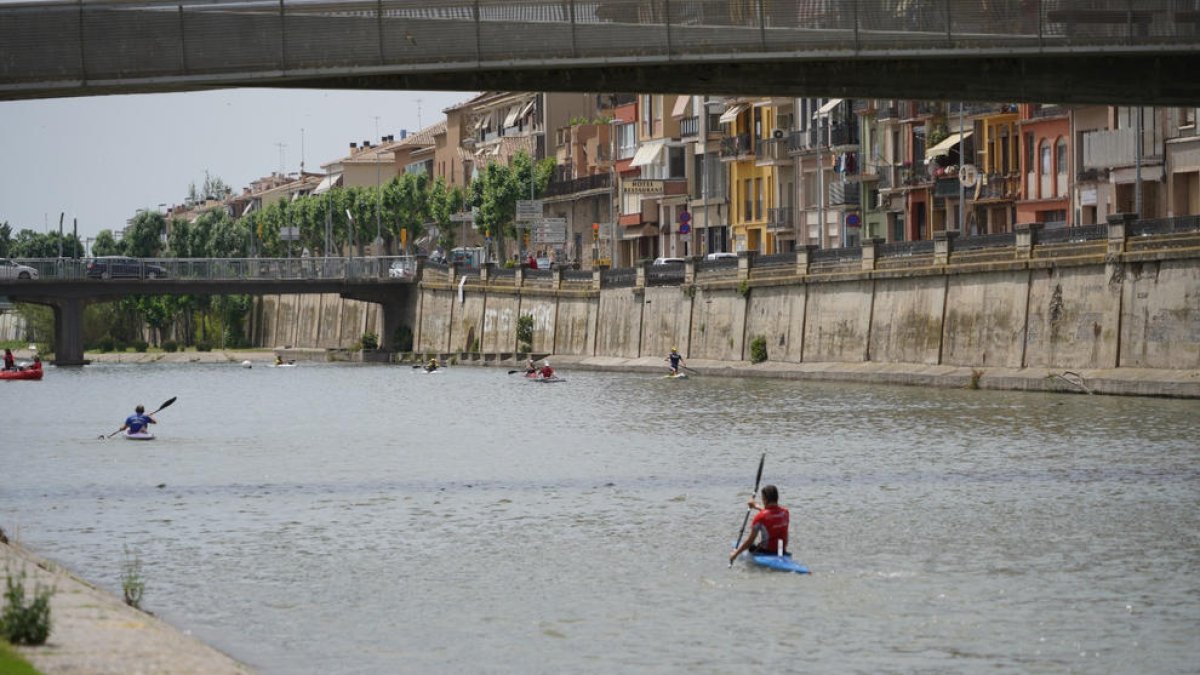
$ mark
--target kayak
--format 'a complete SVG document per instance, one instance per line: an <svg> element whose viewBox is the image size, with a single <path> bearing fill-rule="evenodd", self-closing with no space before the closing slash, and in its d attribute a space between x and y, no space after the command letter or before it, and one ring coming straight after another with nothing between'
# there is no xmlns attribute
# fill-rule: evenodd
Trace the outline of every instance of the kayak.
<svg viewBox="0 0 1200 675"><path fill-rule="evenodd" d="M566 380L557 376L552 376L548 378L540 377L542 378L527 378L536 382L547 383L552 383L565 382Z"/></svg>
<svg viewBox="0 0 1200 675"><path fill-rule="evenodd" d="M679 373L677 374L670 374L663 376L663 379L688 379L688 375L685 373Z"/></svg>
<svg viewBox="0 0 1200 675"><path fill-rule="evenodd" d="M767 568L772 570L802 574L810 574L809 568L802 563L792 559L791 554L777 555L761 553L749 553L745 556L748 562L756 566Z"/></svg>
<svg viewBox="0 0 1200 675"><path fill-rule="evenodd" d="M29 368L21 370L6 370L0 371L0 379L5 380L41 380L44 372L42 368Z"/></svg>
<svg viewBox="0 0 1200 675"><path fill-rule="evenodd" d="M144 441L155 440L155 435L147 431L141 431L134 433L125 433L124 436L127 440Z"/></svg>

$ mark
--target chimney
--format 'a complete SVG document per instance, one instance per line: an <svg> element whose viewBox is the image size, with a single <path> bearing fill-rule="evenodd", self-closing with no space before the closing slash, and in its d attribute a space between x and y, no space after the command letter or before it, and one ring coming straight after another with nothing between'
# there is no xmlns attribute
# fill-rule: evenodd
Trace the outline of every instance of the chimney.
<svg viewBox="0 0 1200 675"><path fill-rule="evenodd" d="M369 140L364 140L362 143L362 147L365 149L371 147Z"/></svg>
<svg viewBox="0 0 1200 675"><path fill-rule="evenodd" d="M357 143L355 142L351 142L350 145L350 150L353 151L357 149Z"/></svg>

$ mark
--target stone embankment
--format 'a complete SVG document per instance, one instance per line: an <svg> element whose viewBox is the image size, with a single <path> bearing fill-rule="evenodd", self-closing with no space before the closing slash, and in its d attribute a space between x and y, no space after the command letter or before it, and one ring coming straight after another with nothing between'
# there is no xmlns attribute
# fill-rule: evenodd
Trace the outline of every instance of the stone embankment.
<svg viewBox="0 0 1200 675"><path fill-rule="evenodd" d="M10 541L0 543L0 566L10 574L25 573L26 599L30 598L37 585L55 589L50 601L52 628L47 644L34 647L16 647L22 656L44 675L69 674L110 675L152 674L191 675L242 675L254 672L251 668L151 615L128 606L123 601L77 577L68 571Z"/></svg>

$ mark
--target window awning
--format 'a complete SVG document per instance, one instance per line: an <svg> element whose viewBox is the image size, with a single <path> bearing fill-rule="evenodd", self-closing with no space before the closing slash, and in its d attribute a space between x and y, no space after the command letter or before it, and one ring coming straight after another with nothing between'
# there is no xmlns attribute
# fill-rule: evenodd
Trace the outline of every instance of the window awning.
<svg viewBox="0 0 1200 675"><path fill-rule="evenodd" d="M690 96L679 96L676 100L672 115L673 118L680 118L686 116L689 109L692 97Z"/></svg>
<svg viewBox="0 0 1200 675"><path fill-rule="evenodd" d="M505 128L514 126L521 111L521 105L515 105L510 108L505 119L504 124Z"/></svg>
<svg viewBox="0 0 1200 675"><path fill-rule="evenodd" d="M825 116L831 113L837 106L843 102L843 99L835 98L828 101L818 109L814 115L814 118Z"/></svg>
<svg viewBox="0 0 1200 675"><path fill-rule="evenodd" d="M315 195L324 193L335 187L340 187L342 180L342 174L340 173L327 175L318 185L312 193Z"/></svg>
<svg viewBox="0 0 1200 675"><path fill-rule="evenodd" d="M750 106L747 104L735 104L727 109L719 118L720 123L730 123L735 122L738 116Z"/></svg>
<svg viewBox="0 0 1200 675"><path fill-rule="evenodd" d="M969 131L951 134L945 139L934 146L926 150L925 159L929 160L942 155L948 154L951 148L960 143L961 141L971 137L974 131Z"/></svg>
<svg viewBox="0 0 1200 675"><path fill-rule="evenodd" d="M521 110L518 116L517 120L523 119L532 113L537 99L532 99L527 102Z"/></svg>
<svg viewBox="0 0 1200 675"><path fill-rule="evenodd" d="M656 163L666 145L664 140L646 142L638 148L630 166L635 167Z"/></svg>

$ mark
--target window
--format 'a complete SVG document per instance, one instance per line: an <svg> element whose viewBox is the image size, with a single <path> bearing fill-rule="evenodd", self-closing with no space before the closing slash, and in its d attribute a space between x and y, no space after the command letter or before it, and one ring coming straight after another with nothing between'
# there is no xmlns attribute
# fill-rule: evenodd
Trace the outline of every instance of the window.
<svg viewBox="0 0 1200 675"><path fill-rule="evenodd" d="M643 95L638 98L640 98L639 105L641 124L641 136L645 138L652 137L653 126L652 95Z"/></svg>
<svg viewBox="0 0 1200 675"><path fill-rule="evenodd" d="M753 211L752 213L753 203L752 195L753 187L753 182L750 178L743 181L743 192L742 196L743 206L743 221L749 221L753 220Z"/></svg>
<svg viewBox="0 0 1200 675"><path fill-rule="evenodd" d="M1056 167L1057 171L1056 192L1057 196L1065 196L1067 193L1067 176L1068 168L1067 145L1065 139L1060 137L1057 141L1056 146Z"/></svg>
<svg viewBox="0 0 1200 675"><path fill-rule="evenodd" d="M1050 175L1053 171L1051 159L1051 149L1049 143L1043 139L1039 150L1041 161L1040 171L1042 175Z"/></svg>
<svg viewBox="0 0 1200 675"><path fill-rule="evenodd" d="M636 138L636 128L634 124L625 124L619 126L617 130L618 144L619 149L618 154L618 159L627 159L631 158L635 155L638 146Z"/></svg>
<svg viewBox="0 0 1200 675"><path fill-rule="evenodd" d="M1180 119L1179 126L1183 128L1195 127L1196 123L1196 108L1181 108L1179 118Z"/></svg>
<svg viewBox="0 0 1200 675"><path fill-rule="evenodd" d="M1048 139L1042 139L1038 146L1038 151L1040 159L1039 184L1039 189L1037 194L1037 198L1042 199L1050 197L1054 194L1053 189L1054 173L1053 175L1051 144Z"/></svg>
<svg viewBox="0 0 1200 675"><path fill-rule="evenodd" d="M755 198L755 204L754 219L758 220L762 219L764 212L764 190L762 178L755 178L754 182Z"/></svg>
<svg viewBox="0 0 1200 675"><path fill-rule="evenodd" d="M674 179L686 178L685 167L686 157L685 148L681 147L667 147L668 157L668 177Z"/></svg>
<svg viewBox="0 0 1200 675"><path fill-rule="evenodd" d="M1034 135L1031 133L1025 133L1025 156L1024 161L1025 171L1028 175L1035 173L1036 168L1034 152Z"/></svg>

